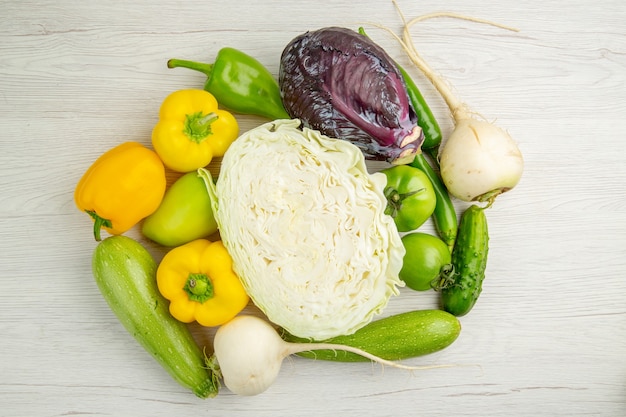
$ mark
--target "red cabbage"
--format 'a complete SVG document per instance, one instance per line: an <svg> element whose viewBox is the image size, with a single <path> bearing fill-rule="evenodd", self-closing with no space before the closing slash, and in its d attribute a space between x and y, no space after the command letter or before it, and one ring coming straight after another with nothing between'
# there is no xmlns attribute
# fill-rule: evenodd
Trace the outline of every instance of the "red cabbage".
<svg viewBox="0 0 626 417"><path fill-rule="evenodd" d="M279 81L284 106L291 117L300 119L305 126L319 131L327 136L350 141L359 147L368 160L385 160L394 164L410 162L419 151L424 138L422 130L417 126L417 117L408 96L402 75L393 61L384 50L367 37L349 29L337 27L328 27L302 34L293 39L283 51L280 64Z"/></svg>

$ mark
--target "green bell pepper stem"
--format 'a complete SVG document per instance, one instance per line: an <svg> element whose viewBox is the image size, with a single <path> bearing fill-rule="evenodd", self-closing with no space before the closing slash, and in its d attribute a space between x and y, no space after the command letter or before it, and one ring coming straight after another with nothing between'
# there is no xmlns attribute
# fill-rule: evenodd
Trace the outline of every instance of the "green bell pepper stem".
<svg viewBox="0 0 626 417"><path fill-rule="evenodd" d="M168 68L174 68L181 67L191 69L203 73L209 77L210 77L212 73L213 66L214 65L210 64L179 59L170 59L167 63Z"/></svg>

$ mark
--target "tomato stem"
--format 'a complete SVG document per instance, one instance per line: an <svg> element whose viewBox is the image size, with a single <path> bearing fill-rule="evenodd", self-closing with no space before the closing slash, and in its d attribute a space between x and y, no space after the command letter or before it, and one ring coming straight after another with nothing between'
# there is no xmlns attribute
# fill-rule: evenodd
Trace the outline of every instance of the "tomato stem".
<svg viewBox="0 0 626 417"><path fill-rule="evenodd" d="M456 272L453 264L450 263L443 266L442 267L439 274L432 280L430 285L435 291L439 291L448 288L453 285L455 281L454 277Z"/></svg>
<svg viewBox="0 0 626 417"><path fill-rule="evenodd" d="M394 218L397 216L402 207L402 204L405 199L410 197L420 192L425 190L425 188L420 189L405 193L401 193L397 190L392 187L386 187L384 190L384 194L387 199L387 206L385 210L385 214L389 215Z"/></svg>

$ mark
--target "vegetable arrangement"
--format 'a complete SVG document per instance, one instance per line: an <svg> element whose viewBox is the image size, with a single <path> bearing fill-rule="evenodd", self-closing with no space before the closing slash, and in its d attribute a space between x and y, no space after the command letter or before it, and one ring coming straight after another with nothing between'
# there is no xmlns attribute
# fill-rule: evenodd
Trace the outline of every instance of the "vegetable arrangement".
<svg viewBox="0 0 626 417"><path fill-rule="evenodd" d="M456 130L446 139L414 80L362 30L332 27L307 32L289 41L281 55L278 80L255 58L233 48L221 48L213 64L176 59L168 60L168 68L185 67L208 75L203 89L184 89L165 96L151 136L154 151L137 142L125 142L104 153L89 167L75 188L75 205L92 218L96 246L93 257L93 274L104 299L128 332L181 385L202 398L217 396L221 380L234 394L255 395L266 391L279 375L282 361L288 356L347 362L374 361L386 366L412 370L429 368L396 362L446 349L461 335L461 317L470 312L480 296L486 271L489 239L486 212L498 196L516 186L524 168L520 151L506 132L474 116L429 69L413 47L409 29L416 22L439 14L404 22L403 38L395 35L411 59L437 87L450 108ZM442 308L409 311L379 319L391 299L406 286L408 290L438 292ZM216 329L212 353L197 343L186 324L193 322ZM137 225L143 236L166 250L158 263L139 241L122 235ZM237 116L255 115L269 120L240 134ZM369 173L366 160L387 161L389 167ZM252 303L264 317L250 316L243 311ZM420 230L430 218L437 234ZM207 167L218 163L219 173L213 177ZM168 188L167 175L178 175ZM101 228L112 235L101 240ZM463 205L459 222L456 208Z"/></svg>

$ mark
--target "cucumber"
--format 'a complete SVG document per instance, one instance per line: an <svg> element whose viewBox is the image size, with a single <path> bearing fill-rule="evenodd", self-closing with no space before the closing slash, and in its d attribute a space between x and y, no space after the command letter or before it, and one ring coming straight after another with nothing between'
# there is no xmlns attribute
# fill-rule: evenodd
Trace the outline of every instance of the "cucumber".
<svg viewBox="0 0 626 417"><path fill-rule="evenodd" d="M391 316L371 322L351 335L339 336L324 340L322 342L356 347L381 358L395 361L428 354L444 349L458 338L462 326L456 317L442 310L416 310ZM300 356L315 359L344 362L357 362L370 360L354 353L336 350L316 350L297 353ZM283 330L280 335L285 341L299 343L311 342L311 340L297 337Z"/></svg>
<svg viewBox="0 0 626 417"><path fill-rule="evenodd" d="M460 221L456 241L451 256L452 273L448 281L441 286L441 295L442 309L456 316L463 316L470 312L481 294L487 264L488 246L489 236L486 216L483 207L472 205L464 211Z"/></svg>
<svg viewBox="0 0 626 417"><path fill-rule="evenodd" d="M169 312L169 302L159 293L156 281L156 273L157 265L151 254L138 242L126 236L111 236L100 242L94 251L92 265L95 280L103 296L111 309L125 328L157 361L179 384L191 390L200 398L214 397L218 391L218 377L207 367L204 356L185 324L174 319Z"/></svg>

